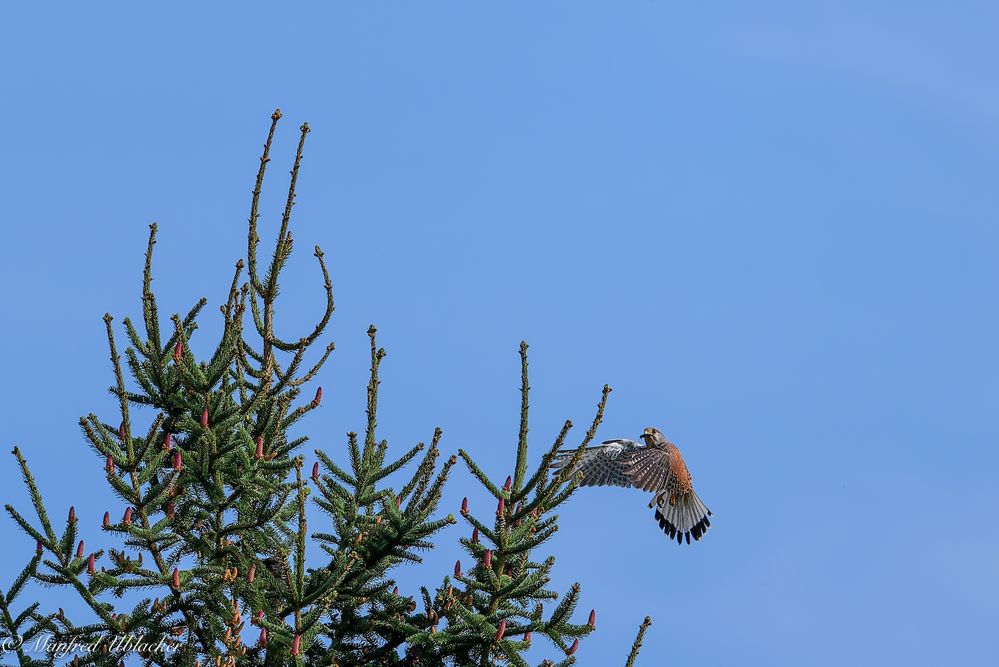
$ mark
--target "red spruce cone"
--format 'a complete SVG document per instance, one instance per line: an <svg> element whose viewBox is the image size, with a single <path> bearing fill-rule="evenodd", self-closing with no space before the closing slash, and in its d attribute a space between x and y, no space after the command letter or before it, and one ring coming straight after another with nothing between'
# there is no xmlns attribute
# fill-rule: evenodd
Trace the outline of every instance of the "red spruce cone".
<svg viewBox="0 0 999 667"><path fill-rule="evenodd" d="M484 554L483 561L483 566L487 569L491 569L492 559L492 551L487 549Z"/></svg>
<svg viewBox="0 0 999 667"><path fill-rule="evenodd" d="M591 629L595 630L595 621L596 617L595 614L595 610L591 610L588 621L588 625L589 625Z"/></svg>
<svg viewBox="0 0 999 667"><path fill-rule="evenodd" d="M506 627L506 620L502 620L499 624L498 629L495 635L495 641L498 642L502 639L505 633Z"/></svg>
<svg viewBox="0 0 999 667"><path fill-rule="evenodd" d="M78 545L76 554L76 558L78 558L82 559L84 554L84 542L85 541L81 540Z"/></svg>
<svg viewBox="0 0 999 667"><path fill-rule="evenodd" d="M105 512L103 520L103 527L106 528L110 526L110 516L109 512Z"/></svg>
<svg viewBox="0 0 999 667"><path fill-rule="evenodd" d="M96 573L95 560L95 555L91 554L88 559L87 572L88 574L92 575Z"/></svg>
<svg viewBox="0 0 999 667"><path fill-rule="evenodd" d="M183 340L178 340L175 346L174 353L174 358L175 362L180 363L182 359L183 353Z"/></svg>
<svg viewBox="0 0 999 667"><path fill-rule="evenodd" d="M566 652L567 656L572 656L577 650L579 646L579 639L577 638L569 648Z"/></svg>
<svg viewBox="0 0 999 667"><path fill-rule="evenodd" d="M464 497L461 504L461 513L463 514L467 514L468 510L468 498Z"/></svg>
<svg viewBox="0 0 999 667"><path fill-rule="evenodd" d="M175 568L172 575L172 580L171 585L175 590L179 590L180 586L180 580L179 569Z"/></svg>

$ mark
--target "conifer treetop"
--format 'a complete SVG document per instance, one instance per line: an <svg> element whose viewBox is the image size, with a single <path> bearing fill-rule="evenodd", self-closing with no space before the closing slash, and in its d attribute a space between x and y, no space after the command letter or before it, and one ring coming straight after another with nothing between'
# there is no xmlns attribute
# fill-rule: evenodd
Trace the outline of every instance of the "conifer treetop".
<svg viewBox="0 0 999 667"><path fill-rule="evenodd" d="M150 225L142 275L142 321L121 320L127 345L120 354L112 315L104 316L117 413L109 419L89 413L78 422L102 475L119 502L99 521L70 509L58 531L22 451L13 449L35 514L31 520L9 503L5 509L34 546L26 566L0 598L0 638L23 637L15 652L21 665L112 665L138 657L144 665L378 665L527 665L525 654L540 638L555 655L541 664L574 665L583 639L596 630L595 611L582 623L573 620L582 590L578 582L561 594L548 588L557 556L544 550L558 528L556 510L570 498L580 479L566 469L549 477L549 466L566 443L572 424L568 420L532 470L528 441L528 344L521 343L521 409L517 446L506 482L493 482L465 449L443 458L440 427L425 442L395 450L378 432L379 369L386 355L369 327L370 365L363 433L348 432L343 447L315 448L308 475L300 422L322 406L323 388L308 389L336 348L323 340L334 310L332 281L321 248L314 247L326 298L314 325L296 338L281 330L278 303L281 273L293 253L292 214L309 125L302 123L283 210L269 261L260 257L260 196L281 111L274 111L252 191L245 261L237 261L222 312L223 328L209 355L199 356L192 345L206 298L162 321L152 283L157 226ZM459 457L483 489L482 497L463 503L459 516L471 530L452 574L429 576L440 583L401 593L392 572L403 563L420 563L441 530L459 519L439 512L442 493ZM35 601L15 614L13 604L32 582L77 595L89 611L89 619L74 620ZM23 647L40 634L97 648L74 656L33 655ZM115 645L111 639L127 635L170 638L177 650L168 652ZM574 454L575 462L594 438L611 390L605 385L593 419ZM625 664L633 665L649 622L646 618ZM305 562L309 544L320 547L320 561Z"/></svg>

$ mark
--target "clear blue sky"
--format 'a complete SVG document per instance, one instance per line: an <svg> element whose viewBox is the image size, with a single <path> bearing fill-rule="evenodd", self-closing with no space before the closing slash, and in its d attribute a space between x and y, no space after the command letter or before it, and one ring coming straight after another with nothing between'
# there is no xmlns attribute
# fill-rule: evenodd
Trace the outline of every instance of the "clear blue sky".
<svg viewBox="0 0 999 667"><path fill-rule="evenodd" d="M0 414L2 451L19 444L33 465L54 516L74 502L95 544L104 508L115 506L75 422L85 412L113 413L101 314L138 315L141 261L149 221L160 222L156 284L166 313L208 296L211 323L240 254L256 159L274 106L284 110L262 222L273 231L300 121L312 123L293 226L301 249L289 273L283 312L294 325L311 322L323 296L308 248L319 242L331 261L338 305L331 331L339 348L321 377L328 399L308 424L314 443L342 458L345 431L362 427L368 323L377 323L389 353L383 370L382 432L399 450L444 427L444 449L467 448L500 480L510 471L517 426L518 342L531 342L534 455L554 437L563 418L587 423L605 381L615 388L600 436L630 436L657 424L680 445L716 521L704 542L680 549L659 534L640 492L583 490L562 513L556 585L584 584L580 618L595 606L600 630L581 645L579 665L621 665L642 616L653 615L642 665L995 665L999 589L997 455L999 222L999 94L994 2L644 2L328 3L308 9L238 3L215 9L92 4L50 8L8 4L0 16L3 138L0 163L0 283L5 287L0 341L8 379ZM464 526L450 530L424 567L403 572L404 588L437 580L451 569ZM3 588L34 547L9 520L1 518ZM487 501L464 470L455 474L444 510ZM3 501L29 508L11 456L0 463ZM61 594L46 593L46 604L73 607Z"/></svg>

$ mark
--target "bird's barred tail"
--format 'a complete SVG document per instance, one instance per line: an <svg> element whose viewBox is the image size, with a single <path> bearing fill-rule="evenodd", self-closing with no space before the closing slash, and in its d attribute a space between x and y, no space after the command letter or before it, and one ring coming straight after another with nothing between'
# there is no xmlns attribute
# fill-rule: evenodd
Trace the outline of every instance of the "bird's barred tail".
<svg viewBox="0 0 999 667"><path fill-rule="evenodd" d="M650 505L656 507L655 517L663 531L672 539L676 539L678 543L682 544L685 538L689 545L692 536L695 541L700 540L710 526L709 518L712 514L695 492L691 490L690 494L674 496L674 502L670 504L670 497L666 494L656 497Z"/></svg>

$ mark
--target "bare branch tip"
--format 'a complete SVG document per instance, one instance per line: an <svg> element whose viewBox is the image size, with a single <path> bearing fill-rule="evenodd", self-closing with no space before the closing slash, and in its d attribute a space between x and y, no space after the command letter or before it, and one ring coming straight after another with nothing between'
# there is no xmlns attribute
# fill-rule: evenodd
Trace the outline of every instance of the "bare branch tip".
<svg viewBox="0 0 999 667"><path fill-rule="evenodd" d="M271 117L272 121L276 121L280 119L283 115L280 108L276 108Z"/></svg>

